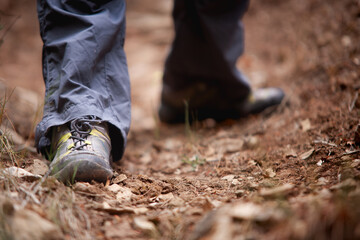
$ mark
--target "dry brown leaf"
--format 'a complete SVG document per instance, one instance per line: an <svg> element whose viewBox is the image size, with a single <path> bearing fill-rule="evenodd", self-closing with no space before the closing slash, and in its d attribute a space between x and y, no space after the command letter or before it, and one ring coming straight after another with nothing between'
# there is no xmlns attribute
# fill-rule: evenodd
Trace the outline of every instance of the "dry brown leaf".
<svg viewBox="0 0 360 240"><path fill-rule="evenodd" d="M260 189L259 194L264 197L269 198L273 198L282 197L288 195L293 190L294 186L294 185L288 183L281 186L273 188L267 189Z"/></svg>
<svg viewBox="0 0 360 240"><path fill-rule="evenodd" d="M315 149L313 148L309 149L311 150L305 152L300 155L300 157L302 160L306 160L307 159L314 153Z"/></svg>
<svg viewBox="0 0 360 240"><path fill-rule="evenodd" d="M115 184L119 184L118 183L122 182L127 179L127 176L125 174L121 174L114 179L111 181Z"/></svg>
<svg viewBox="0 0 360 240"><path fill-rule="evenodd" d="M36 175L29 172L21 168L19 168L14 166L12 167L7 168L2 171L3 175L12 177L26 179L24 180L31 181L35 181L41 178L41 176L40 175ZM5 176L0 176L0 177L4 177Z"/></svg>

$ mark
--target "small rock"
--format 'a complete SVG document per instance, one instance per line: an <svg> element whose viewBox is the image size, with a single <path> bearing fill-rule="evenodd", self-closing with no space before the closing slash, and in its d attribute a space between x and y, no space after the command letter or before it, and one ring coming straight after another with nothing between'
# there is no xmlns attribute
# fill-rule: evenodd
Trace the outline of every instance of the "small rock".
<svg viewBox="0 0 360 240"><path fill-rule="evenodd" d="M167 194L163 194L159 195L156 199L160 202L162 201L165 202L170 201L175 198L174 197L173 193L169 193Z"/></svg>
<svg viewBox="0 0 360 240"><path fill-rule="evenodd" d="M149 152L144 154L140 157L140 159L141 163L146 164L150 163L152 160L151 152L150 154Z"/></svg>
<svg viewBox="0 0 360 240"><path fill-rule="evenodd" d="M322 177L320 177L317 182L317 185L325 185L329 182L326 178Z"/></svg>
<svg viewBox="0 0 360 240"><path fill-rule="evenodd" d="M255 136L252 136L248 137L244 140L243 147L244 150L249 149L256 149L254 148L258 147L259 143L259 138Z"/></svg>
<svg viewBox="0 0 360 240"><path fill-rule="evenodd" d="M272 168L269 168L265 170L265 177L273 178L277 175L276 174Z"/></svg>
<svg viewBox="0 0 360 240"><path fill-rule="evenodd" d="M301 120L300 124L303 132L309 131L311 128L311 123L309 119L306 119L302 121Z"/></svg>
<svg viewBox="0 0 360 240"><path fill-rule="evenodd" d="M38 159L34 159L33 161L34 161L32 165L29 166L26 170L36 175L40 175L43 176L48 172L49 168L47 164L45 162Z"/></svg>
<svg viewBox="0 0 360 240"><path fill-rule="evenodd" d="M83 182L77 182L73 185L73 189L76 191L87 193L95 194L99 193L100 190L96 187L90 184L91 183Z"/></svg>
<svg viewBox="0 0 360 240"><path fill-rule="evenodd" d="M241 184L239 180L235 179L233 179L231 183L232 186L240 185Z"/></svg>
<svg viewBox="0 0 360 240"><path fill-rule="evenodd" d="M341 38L341 42L344 47L350 47L352 45L352 41L350 37L346 35Z"/></svg>
<svg viewBox="0 0 360 240"><path fill-rule="evenodd" d="M150 221L144 217L135 217L134 219L134 223L135 227L143 231L152 236L152 237L156 239L157 236L159 236L159 234L154 223Z"/></svg>
<svg viewBox="0 0 360 240"><path fill-rule="evenodd" d="M244 196L245 192L244 190L236 190L235 193L237 197L241 197Z"/></svg>
<svg viewBox="0 0 360 240"><path fill-rule="evenodd" d="M116 199L120 202L127 201L131 201L131 199L133 195L132 191L131 190L131 189L124 187L119 186L117 196L116 194Z"/></svg>
<svg viewBox="0 0 360 240"><path fill-rule="evenodd" d="M288 158L296 158L297 157L297 153L292 149L287 149L285 152L285 157Z"/></svg>
<svg viewBox="0 0 360 240"><path fill-rule="evenodd" d="M169 206L172 207L180 207L184 205L185 203L185 202L182 198L178 197L174 197L169 203Z"/></svg>
<svg viewBox="0 0 360 240"><path fill-rule="evenodd" d="M322 160L320 160L317 162L317 166L323 166L321 165L325 162Z"/></svg>

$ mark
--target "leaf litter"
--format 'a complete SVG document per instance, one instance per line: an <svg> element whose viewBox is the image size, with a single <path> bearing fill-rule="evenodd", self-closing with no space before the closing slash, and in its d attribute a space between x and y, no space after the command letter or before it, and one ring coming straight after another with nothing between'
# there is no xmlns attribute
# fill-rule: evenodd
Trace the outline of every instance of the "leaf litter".
<svg viewBox="0 0 360 240"><path fill-rule="evenodd" d="M28 109L21 113L8 109L15 138L11 144L23 155L14 162L1 150L0 190L0 237L20 239L25 235L30 239L49 239L49 235L56 239L360 239L360 168L358 82L360 71L358 67L360 32L358 25L358 2L353 0L323 2L319 0L306 0L300 4L294 0L283 2L272 0L267 3L252 2L244 20L246 28L247 51L237 65L252 77L262 73L261 80L254 83L284 87L289 99L272 114L262 114L244 119L219 123L208 120L185 129L184 125L170 126L155 121L153 112L161 87L160 81L145 81L151 73L160 72L171 40L171 1L159 0L148 2L133 0L128 3L128 27L126 48L133 84L134 121L124 158L120 163L114 163L115 175L108 183L77 183L72 186L66 186L51 177L47 177L48 170L39 156L30 149L18 147L34 140L29 131L31 124ZM25 101L18 98L29 94L25 99L35 99L33 92L22 91L16 99L10 99L10 107ZM9 174L4 170L15 169L27 170L30 179ZM2 123L1 129L10 129L8 124L8 120ZM13 149L9 142L6 149ZM270 31L275 25L278 31Z"/></svg>

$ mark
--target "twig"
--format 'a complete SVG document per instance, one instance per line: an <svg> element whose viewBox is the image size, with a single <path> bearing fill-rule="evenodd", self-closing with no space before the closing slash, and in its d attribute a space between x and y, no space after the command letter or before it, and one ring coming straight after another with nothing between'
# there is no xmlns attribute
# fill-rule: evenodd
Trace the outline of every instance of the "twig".
<svg viewBox="0 0 360 240"><path fill-rule="evenodd" d="M34 193L25 189L21 186L19 186L18 189L25 193L27 196L27 198L22 205L25 206L27 203L28 197L32 197L31 198L36 204L40 205L41 203L36 197Z"/></svg>
<svg viewBox="0 0 360 240"><path fill-rule="evenodd" d="M356 92L354 98L350 104L349 108L349 112L351 112L352 111L359 96L359 94L360 93Z"/></svg>
<svg viewBox="0 0 360 240"><path fill-rule="evenodd" d="M41 179L35 186L32 192L34 193L32 194L36 194L38 191L40 187L48 177L52 171L52 168L49 168L49 169L46 173Z"/></svg>
<svg viewBox="0 0 360 240"><path fill-rule="evenodd" d="M330 142L328 142L324 140L314 140L313 143L319 143L331 146L335 147L339 147L335 144Z"/></svg>
<svg viewBox="0 0 360 240"><path fill-rule="evenodd" d="M355 151L351 151L343 153L341 156L349 155L354 154L360 152L360 150L353 150Z"/></svg>

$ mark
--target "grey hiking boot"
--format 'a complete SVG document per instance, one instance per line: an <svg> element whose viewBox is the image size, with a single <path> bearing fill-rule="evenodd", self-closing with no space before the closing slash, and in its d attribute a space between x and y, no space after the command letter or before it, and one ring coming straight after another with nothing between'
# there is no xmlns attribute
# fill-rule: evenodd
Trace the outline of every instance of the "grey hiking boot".
<svg viewBox="0 0 360 240"><path fill-rule="evenodd" d="M200 88L195 85L193 87L182 91L174 91L164 88L162 92L161 104L159 110L159 117L162 122L171 123L184 123L185 117L189 117L186 121L202 120L210 118L220 121L228 119L236 119L250 115L259 113L270 107L279 105L282 101L285 95L283 91L279 88L264 88L255 90L245 99L241 101L235 101L227 99L216 87L204 87ZM183 101L186 99L186 107Z"/></svg>
<svg viewBox="0 0 360 240"><path fill-rule="evenodd" d="M65 183L73 183L77 181L89 181L94 180L98 182L104 182L112 177L113 173L110 163L110 158L111 144L106 123L96 119L93 117L82 117L74 120L67 124L53 128L52 137L53 141L52 146L55 155L50 165L52 173L57 179Z"/></svg>
<svg viewBox="0 0 360 240"><path fill-rule="evenodd" d="M254 90L243 103L244 104L239 104L237 107L237 111L242 112L240 113L244 116L251 114L256 114L261 112L270 107L279 105L282 101L285 95L282 89L278 88L259 88L261 89Z"/></svg>

